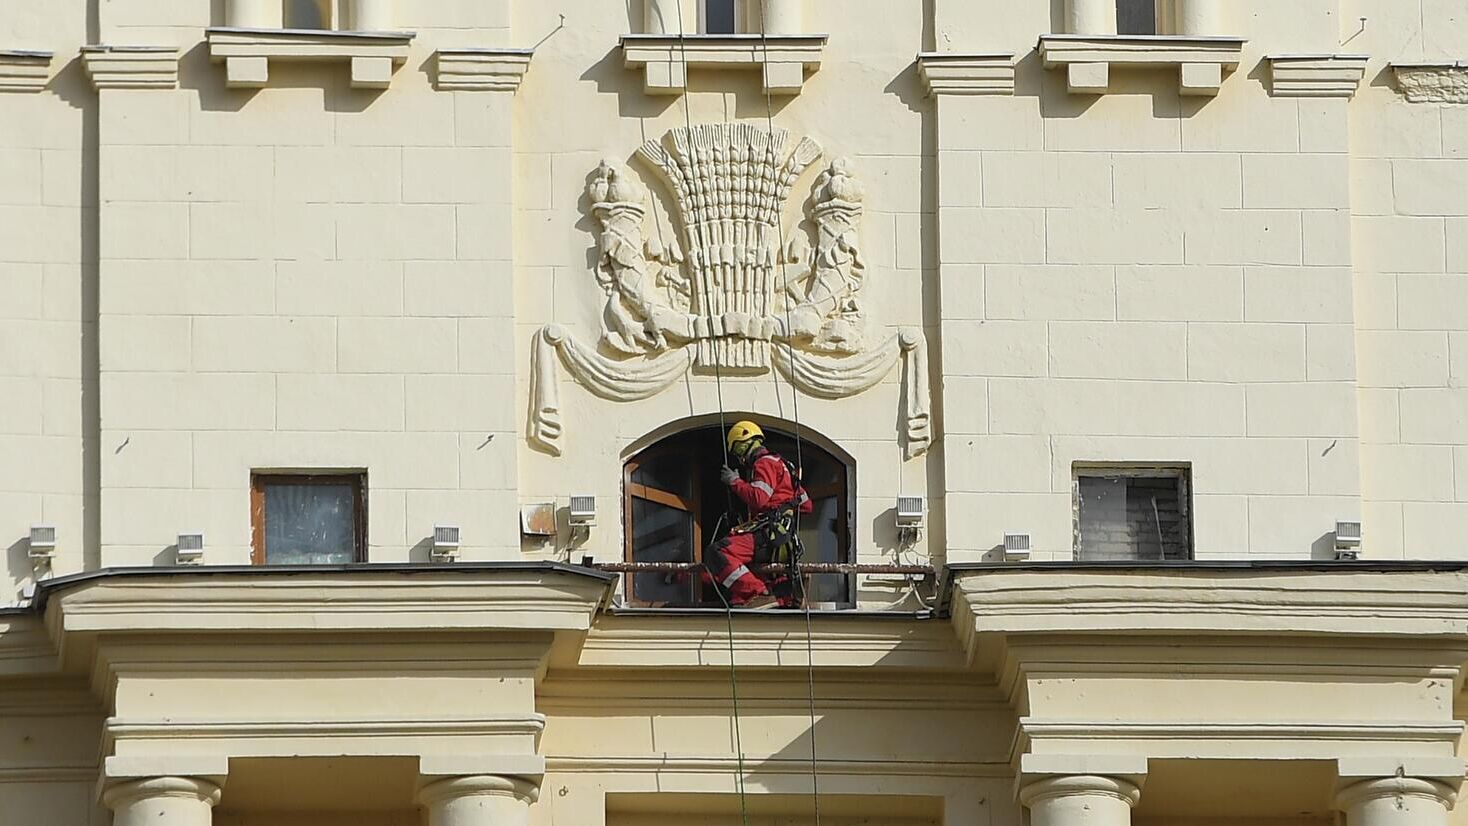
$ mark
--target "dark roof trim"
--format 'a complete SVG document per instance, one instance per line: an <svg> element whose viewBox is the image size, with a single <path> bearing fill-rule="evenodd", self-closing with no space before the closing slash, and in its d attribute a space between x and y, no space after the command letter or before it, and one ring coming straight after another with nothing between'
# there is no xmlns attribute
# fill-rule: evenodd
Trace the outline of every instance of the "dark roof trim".
<svg viewBox="0 0 1468 826"><path fill-rule="evenodd" d="M422 574L523 573L550 573L577 576L607 584L616 581L617 575L578 565L548 561L505 561L501 562L437 563L364 563L343 565L267 566L243 565L215 566L205 565L107 568L50 579L38 583L35 597L30 606L0 610L0 615L43 611L49 598L76 586L95 581L128 578L162 578L212 576L261 576L276 577L330 574L360 575L389 574L415 575Z"/></svg>
<svg viewBox="0 0 1468 826"><path fill-rule="evenodd" d="M984 573L1110 571L1189 573L1250 572L1271 573L1315 572L1328 573L1377 573L1460 572L1468 570L1468 560L1365 560L1345 561L1323 560L1221 560L1185 561L1113 561L983 562L955 563L944 567L937 602L937 611L946 617L950 607L954 583L959 575Z"/></svg>

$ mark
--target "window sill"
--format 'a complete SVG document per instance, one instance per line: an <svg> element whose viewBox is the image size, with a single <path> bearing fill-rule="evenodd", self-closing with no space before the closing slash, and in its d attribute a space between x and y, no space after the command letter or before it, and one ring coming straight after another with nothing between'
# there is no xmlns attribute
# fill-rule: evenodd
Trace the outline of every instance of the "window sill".
<svg viewBox="0 0 1468 826"><path fill-rule="evenodd" d="M828 37L824 35L768 35L624 35L620 41L627 68L644 70L645 78L644 89L649 94L679 95L687 89L686 67L722 70L761 70L763 90L771 94L796 95L802 90L806 71L819 69Z"/></svg>
<svg viewBox="0 0 1468 826"><path fill-rule="evenodd" d="M0 50L0 92L36 92L42 90L49 80L53 53L48 51L14 50Z"/></svg>
<svg viewBox="0 0 1468 826"><path fill-rule="evenodd" d="M211 60L225 63L227 87L236 88L260 88L268 83L270 61L350 63L353 88L386 89L396 68L407 60L410 43L416 34L411 32L353 32L287 29L252 29L217 27L206 31Z"/></svg>
<svg viewBox="0 0 1468 826"><path fill-rule="evenodd" d="M1342 98L1349 99L1354 96L1365 73L1368 55L1332 54L1281 54L1266 57L1271 69L1271 95L1275 97Z"/></svg>
<svg viewBox="0 0 1468 826"><path fill-rule="evenodd" d="M1015 55L1008 53L951 53L925 52L917 55L917 65L926 96L945 95L1013 95L1015 90Z"/></svg>
<svg viewBox="0 0 1468 826"><path fill-rule="evenodd" d="M1206 37L1119 35L1045 35L1040 38L1039 51L1046 68L1064 67L1067 71L1068 89L1072 94L1106 94L1110 89L1110 67L1143 67L1176 68L1180 74L1179 90L1182 95L1215 96L1220 90L1224 72L1237 69L1246 39L1231 37Z"/></svg>
<svg viewBox="0 0 1468 826"><path fill-rule="evenodd" d="M171 47L91 45L82 47L81 54L85 69L95 89L177 89L179 54L178 49Z"/></svg>
<svg viewBox="0 0 1468 826"><path fill-rule="evenodd" d="M1468 60L1426 63L1392 63L1391 67L1396 79L1397 87L1408 101L1414 103L1444 103L1459 104L1468 103Z"/></svg>
<svg viewBox="0 0 1468 826"><path fill-rule="evenodd" d="M469 49L439 50L436 55L436 70L435 87L441 91L516 91L529 67L534 50L481 48Z"/></svg>

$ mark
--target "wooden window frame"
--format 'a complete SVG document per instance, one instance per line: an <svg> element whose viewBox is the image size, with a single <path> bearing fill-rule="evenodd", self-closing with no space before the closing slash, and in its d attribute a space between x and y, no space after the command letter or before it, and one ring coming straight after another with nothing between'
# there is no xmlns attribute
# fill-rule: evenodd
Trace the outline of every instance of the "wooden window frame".
<svg viewBox="0 0 1468 826"><path fill-rule="evenodd" d="M354 541L354 563L365 563L367 559L367 474L361 470L337 472L289 473L277 472L251 472L251 490L252 564L262 566L267 565L265 553L265 492L267 487L274 485L304 485L335 486L347 483L353 487L354 495L353 533Z"/></svg>
<svg viewBox="0 0 1468 826"><path fill-rule="evenodd" d="M692 501L671 492L632 481L634 473L644 464L646 455L663 441L681 434L673 433L648 445L624 463L622 506L624 545L623 559L628 562L635 562L633 500L640 499L692 514L693 534L692 562L702 564L704 555L706 526L701 522L698 505L704 493L702 482L698 476L693 477ZM855 542L851 531L854 467L829 450L822 448L821 452L841 469L840 479L829 483L804 487L812 502L835 497L837 510L835 532L843 561L852 562L856 560ZM626 574L624 584L624 594L630 604L658 608L659 602L637 599L635 592L635 574ZM855 606L857 588L856 575L847 575L848 606ZM802 514L799 519L811 518ZM690 430L708 429L695 427Z"/></svg>

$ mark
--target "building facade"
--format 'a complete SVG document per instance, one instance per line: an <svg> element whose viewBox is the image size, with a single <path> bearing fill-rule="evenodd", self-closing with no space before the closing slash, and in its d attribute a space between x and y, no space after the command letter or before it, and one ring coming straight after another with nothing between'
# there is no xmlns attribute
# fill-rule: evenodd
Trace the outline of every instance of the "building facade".
<svg viewBox="0 0 1468 826"><path fill-rule="evenodd" d="M1468 10L1453 0L78 0L8 4L0 13L0 610L0 823L185 826L596 824L1138 824L1447 826L1461 781L1468 629L1468 55ZM803 611L731 611L702 570L704 548L736 519L719 479L728 425L752 418L800 472L815 509L799 526L809 568Z"/></svg>

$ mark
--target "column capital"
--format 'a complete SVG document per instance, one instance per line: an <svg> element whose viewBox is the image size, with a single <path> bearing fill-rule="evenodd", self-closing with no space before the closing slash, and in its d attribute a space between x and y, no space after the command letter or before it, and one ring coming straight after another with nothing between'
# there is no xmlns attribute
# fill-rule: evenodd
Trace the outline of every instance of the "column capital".
<svg viewBox="0 0 1468 826"><path fill-rule="evenodd" d="M1049 799L1081 795L1099 795L1120 800L1133 807L1139 802L1141 790L1139 784L1120 777L1097 775L1065 775L1046 777L1028 782L1019 789L1019 800L1026 808Z"/></svg>
<svg viewBox="0 0 1468 826"><path fill-rule="evenodd" d="M537 783L518 777L485 774L431 779L419 788L417 796L419 804L431 806L442 801L471 796L484 796L509 798L528 804L533 803L538 799L539 787Z"/></svg>
<svg viewBox="0 0 1468 826"><path fill-rule="evenodd" d="M1457 793L1453 787L1441 781L1423 778L1400 776L1388 776L1350 782L1337 790L1334 802L1335 808L1344 811L1370 800L1388 797L1415 797L1437 802L1450 809L1456 803Z"/></svg>
<svg viewBox="0 0 1468 826"><path fill-rule="evenodd" d="M210 807L215 805L221 800L221 787L214 782L200 778L188 777L161 776L118 782L106 787L101 796L102 802L107 808L115 810L144 799L172 798L207 803Z"/></svg>

